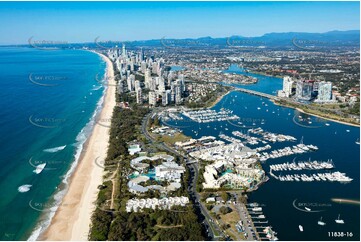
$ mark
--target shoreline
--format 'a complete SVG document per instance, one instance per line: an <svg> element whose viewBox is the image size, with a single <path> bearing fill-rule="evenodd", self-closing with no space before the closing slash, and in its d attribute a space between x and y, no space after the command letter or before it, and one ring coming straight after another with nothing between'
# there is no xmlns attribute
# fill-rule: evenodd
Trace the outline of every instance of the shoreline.
<svg viewBox="0 0 361 242"><path fill-rule="evenodd" d="M292 107L290 106L277 103L274 101L272 101L272 103L278 106L280 106L290 108L296 110L305 114L327 120L338 123L346 125L360 128L360 125L354 124L355 123L350 123L343 121L337 120L330 118L325 117L315 114L307 112L300 108L296 107ZM227 95L231 92L237 90L231 89L226 93L219 97L217 99L209 108L213 108L216 105Z"/></svg>
<svg viewBox="0 0 361 242"><path fill-rule="evenodd" d="M309 113L300 108L295 108L296 110L306 114L320 118L331 121L346 125L356 127L360 127L360 125L355 124L342 121L329 118L325 117L315 114Z"/></svg>
<svg viewBox="0 0 361 242"><path fill-rule="evenodd" d="M223 98L231 92L235 90L232 89L228 91L219 97L213 102L211 106L207 107L209 108L212 108L218 104Z"/></svg>
<svg viewBox="0 0 361 242"><path fill-rule="evenodd" d="M95 208L94 202L98 194L98 186L102 184L103 178L103 168L95 164L95 159L105 160L109 141L109 129L95 123L92 132L85 143L76 168L70 178L68 189L51 221L49 227L39 236L38 240L87 240L91 222L91 216ZM108 85L105 93L101 111L99 115L99 119L109 119L112 115L115 104L115 85ZM104 55L94 51L90 51L99 55L106 63L106 74L109 82L114 82L114 72L112 62Z"/></svg>
<svg viewBox="0 0 361 242"><path fill-rule="evenodd" d="M274 101L272 101L272 103L278 106L280 106L290 108L298 111L305 114L327 120L338 123L346 125L360 128L360 125L354 124L355 123L350 123L343 121L330 118L329 118L315 114L311 113L308 112L303 110L303 109L298 107L294 107L278 103Z"/></svg>

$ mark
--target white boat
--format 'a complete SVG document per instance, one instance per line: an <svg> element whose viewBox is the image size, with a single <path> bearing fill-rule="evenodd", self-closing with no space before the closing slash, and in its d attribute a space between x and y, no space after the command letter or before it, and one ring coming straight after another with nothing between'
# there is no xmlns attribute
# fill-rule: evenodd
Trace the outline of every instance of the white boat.
<svg viewBox="0 0 361 242"><path fill-rule="evenodd" d="M346 132L350 132L350 130L346 130Z"/></svg>
<svg viewBox="0 0 361 242"><path fill-rule="evenodd" d="M326 223L322 221L322 216L318 222L318 225L323 226L327 225L326 224Z"/></svg>
<svg viewBox="0 0 361 242"><path fill-rule="evenodd" d="M33 170L34 173L39 174L42 172L46 165L46 163L41 164L37 165L35 170Z"/></svg>
<svg viewBox="0 0 361 242"><path fill-rule="evenodd" d="M359 145L360 145L360 140L358 139L354 142Z"/></svg>
<svg viewBox="0 0 361 242"><path fill-rule="evenodd" d="M327 126L330 126L330 124L328 123L324 124Z"/></svg>
<svg viewBox="0 0 361 242"><path fill-rule="evenodd" d="M301 225L299 225L299 229L302 233L303 231L303 226Z"/></svg>
<svg viewBox="0 0 361 242"><path fill-rule="evenodd" d="M344 224L344 220L340 219L340 214L339 214L337 219L334 221L339 224Z"/></svg>
<svg viewBox="0 0 361 242"><path fill-rule="evenodd" d="M260 207L256 207L252 208L252 211L257 212L258 211L262 211L262 208Z"/></svg>
<svg viewBox="0 0 361 242"><path fill-rule="evenodd" d="M307 207L304 208L308 211L311 211L311 209Z"/></svg>

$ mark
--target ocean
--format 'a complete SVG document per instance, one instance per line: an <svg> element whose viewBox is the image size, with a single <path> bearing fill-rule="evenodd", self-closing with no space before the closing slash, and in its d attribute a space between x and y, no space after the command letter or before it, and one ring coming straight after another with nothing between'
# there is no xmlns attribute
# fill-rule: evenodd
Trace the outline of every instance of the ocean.
<svg viewBox="0 0 361 242"><path fill-rule="evenodd" d="M248 129L259 127L270 132L291 135L297 138L296 142L271 143L272 150L301 143L317 145L319 150L302 154L287 156L275 159L269 159L261 164L271 180L261 185L259 189L249 194L249 202L256 202L261 205L268 224L277 232L278 239L286 241L293 240L360 240L360 205L335 202L331 199L338 198L355 200L359 201L360 193L360 145L356 144L356 140L360 138L360 128L342 124L300 113L296 110L275 105L270 100L236 91L232 91L212 108L218 111L222 108L230 109L240 117L239 121L204 123L196 123L186 118L181 121L166 121L173 127L179 128L186 135L195 138L211 135L217 137L221 133L233 137L232 132L237 130L245 133ZM269 165L294 161L320 160L325 161L331 158L335 166L334 171L339 171L354 179L351 183L344 184L336 182L280 182L269 175ZM259 78L258 83L250 85L238 85L241 87L273 94L282 87L282 79L249 73L235 66L225 71L249 75ZM307 171L298 172L285 171L276 173L282 175L297 173L311 173ZM339 214L346 224L336 224L335 220ZM344 232L344 237L332 236L330 232ZM321 226L316 223L321 219L327 225ZM249 148L264 147L263 143ZM303 233L299 229L299 224L304 228ZM304 211L306 206L313 212Z"/></svg>
<svg viewBox="0 0 361 242"><path fill-rule="evenodd" d="M0 118L0 163L2 168L0 172L0 185L3 190L0 201L0 233L0 240L19 240L36 239L40 232L45 228L64 194L68 179L75 166L84 142L91 132L97 114L101 108L104 89L100 82L105 73L106 64L97 54L81 50L42 50L23 47L19 48L1 47L0 52ZM45 168L39 175L33 172L36 166L45 163ZM23 185L31 185L30 189L23 189L27 192L19 192L18 188Z"/></svg>

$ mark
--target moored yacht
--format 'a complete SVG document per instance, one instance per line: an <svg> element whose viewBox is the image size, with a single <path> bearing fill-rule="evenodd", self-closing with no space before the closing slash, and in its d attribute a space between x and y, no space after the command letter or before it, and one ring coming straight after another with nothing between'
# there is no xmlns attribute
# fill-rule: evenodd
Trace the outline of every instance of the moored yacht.
<svg viewBox="0 0 361 242"><path fill-rule="evenodd" d="M327 225L326 224L326 223L322 221L322 216L318 222L318 225L323 226Z"/></svg>
<svg viewBox="0 0 361 242"><path fill-rule="evenodd" d="M303 231L303 226L301 225L299 225L299 229L302 233Z"/></svg>
<svg viewBox="0 0 361 242"><path fill-rule="evenodd" d="M344 224L344 220L340 219L340 214L339 214L337 219L334 221L339 224Z"/></svg>

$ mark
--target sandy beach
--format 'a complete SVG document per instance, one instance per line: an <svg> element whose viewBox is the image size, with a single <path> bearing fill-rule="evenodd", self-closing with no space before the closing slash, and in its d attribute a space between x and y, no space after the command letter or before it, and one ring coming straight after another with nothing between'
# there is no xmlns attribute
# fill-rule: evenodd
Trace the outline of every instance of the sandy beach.
<svg viewBox="0 0 361 242"><path fill-rule="evenodd" d="M216 99L209 108L212 108L216 105L227 95L231 92L235 90L232 90L234 89L230 90L226 93L225 93Z"/></svg>
<svg viewBox="0 0 361 242"><path fill-rule="evenodd" d="M102 184L103 168L95 164L96 159L104 162L108 146L109 136L109 128L99 125L95 125L93 131L85 144L76 169L70 179L68 190L53 218L50 225L47 229L38 239L41 240L59 240L66 241L71 240L82 241L87 240L91 219L91 215L95 208L94 203L97 197L98 189L97 187ZM99 54L107 64L107 74L109 85L104 97L103 107L99 117L100 120L108 120L111 116L116 103L115 98L115 89L114 72L112 63L106 56Z"/></svg>

